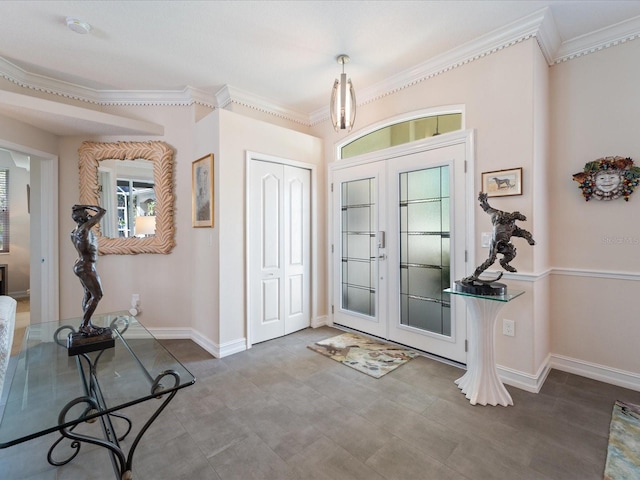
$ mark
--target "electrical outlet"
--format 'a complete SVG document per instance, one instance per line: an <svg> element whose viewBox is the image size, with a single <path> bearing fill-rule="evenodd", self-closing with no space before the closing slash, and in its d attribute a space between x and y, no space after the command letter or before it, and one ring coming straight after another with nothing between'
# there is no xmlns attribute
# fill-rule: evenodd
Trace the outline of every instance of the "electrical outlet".
<svg viewBox="0 0 640 480"><path fill-rule="evenodd" d="M503 335L508 336L515 336L515 321L506 319L503 319Z"/></svg>
<svg viewBox="0 0 640 480"><path fill-rule="evenodd" d="M140 301L140 297L139 294L132 294L132 298L131 301L132 305L138 305Z"/></svg>

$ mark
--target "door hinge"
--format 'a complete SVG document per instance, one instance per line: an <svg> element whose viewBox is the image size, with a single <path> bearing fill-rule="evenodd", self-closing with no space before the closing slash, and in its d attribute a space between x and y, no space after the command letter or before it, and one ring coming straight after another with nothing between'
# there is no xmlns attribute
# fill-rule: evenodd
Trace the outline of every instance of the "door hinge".
<svg viewBox="0 0 640 480"><path fill-rule="evenodd" d="M464 260L466 264L468 261L468 252L469 251L465 250L465 256L464 254L465 260Z"/></svg>
<svg viewBox="0 0 640 480"><path fill-rule="evenodd" d="M332 193L334 189L334 185L332 182L331 184L331 191Z"/></svg>
<svg viewBox="0 0 640 480"><path fill-rule="evenodd" d="M467 162L465 159L464 164L464 173L467 173Z"/></svg>
<svg viewBox="0 0 640 480"><path fill-rule="evenodd" d="M334 314L334 307L332 304L331 309L331 313Z"/></svg>
<svg viewBox="0 0 640 480"><path fill-rule="evenodd" d="M334 253L334 244L332 244L331 247L331 253Z"/></svg>
<svg viewBox="0 0 640 480"><path fill-rule="evenodd" d="M464 348L465 353L468 352L468 341L469 340L465 339L465 343L464 347L465 349Z"/></svg>

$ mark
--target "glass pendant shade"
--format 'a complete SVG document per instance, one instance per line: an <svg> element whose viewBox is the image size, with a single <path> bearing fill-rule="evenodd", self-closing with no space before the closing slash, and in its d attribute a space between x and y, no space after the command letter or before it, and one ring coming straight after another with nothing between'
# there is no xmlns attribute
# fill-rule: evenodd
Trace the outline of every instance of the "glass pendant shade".
<svg viewBox="0 0 640 480"><path fill-rule="evenodd" d="M355 92L351 80L347 78L346 74L342 73L339 80L335 80L331 96L330 111L333 125L336 131L345 130L350 131L354 124L356 109L356 103Z"/></svg>

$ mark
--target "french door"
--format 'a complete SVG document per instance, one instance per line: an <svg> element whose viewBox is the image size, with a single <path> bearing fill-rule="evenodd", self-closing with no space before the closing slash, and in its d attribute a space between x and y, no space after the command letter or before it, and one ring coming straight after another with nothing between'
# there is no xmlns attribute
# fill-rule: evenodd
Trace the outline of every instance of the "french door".
<svg viewBox="0 0 640 480"><path fill-rule="evenodd" d="M460 300L442 292L455 280L465 276L466 224L468 179L465 174L467 146L465 141L403 154L398 152L391 158L353 165L332 165L333 201L333 315L334 323L410 346L461 363L465 363L466 309Z"/></svg>

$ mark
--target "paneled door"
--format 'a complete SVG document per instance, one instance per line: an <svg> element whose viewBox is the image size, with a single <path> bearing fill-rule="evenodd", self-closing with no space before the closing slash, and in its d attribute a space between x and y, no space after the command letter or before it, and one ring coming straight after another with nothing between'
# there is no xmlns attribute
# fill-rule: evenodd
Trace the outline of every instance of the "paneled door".
<svg viewBox="0 0 640 480"><path fill-rule="evenodd" d="M472 194L472 186L465 171L468 148L467 139L458 135L455 141L426 141L423 148L414 147L406 153L398 149L382 160L375 157L369 163L365 159L331 166L332 189L333 239L332 311L334 323L406 345L461 363L466 363L465 343L466 335L466 307L458 300L442 292L456 280L464 277L466 269L467 214L473 207L467 197Z"/></svg>
<svg viewBox="0 0 640 480"><path fill-rule="evenodd" d="M282 336L307 327L310 323L310 170L280 163L252 159L249 163L249 234L249 305L248 310L249 318L250 340L252 344Z"/></svg>

